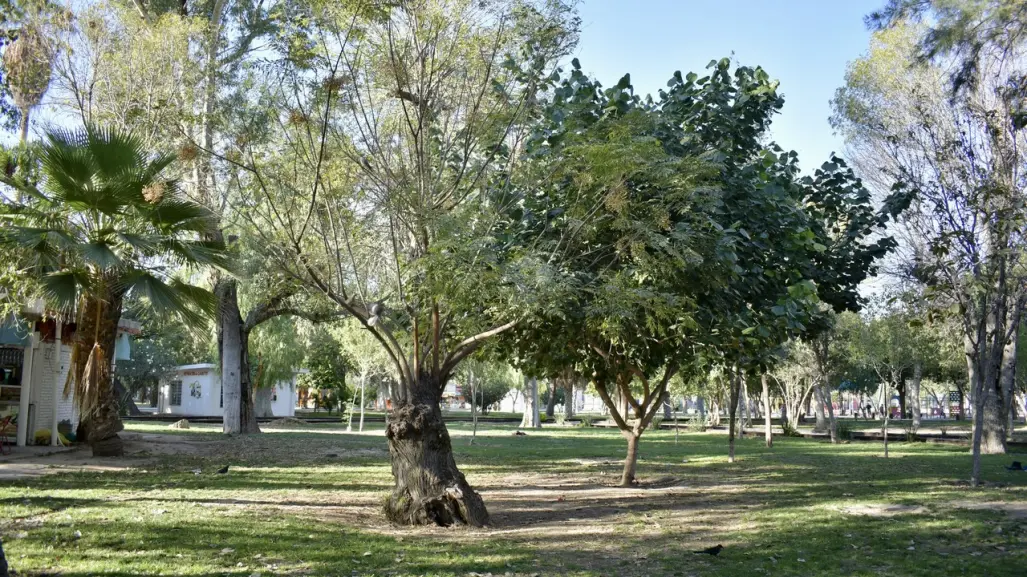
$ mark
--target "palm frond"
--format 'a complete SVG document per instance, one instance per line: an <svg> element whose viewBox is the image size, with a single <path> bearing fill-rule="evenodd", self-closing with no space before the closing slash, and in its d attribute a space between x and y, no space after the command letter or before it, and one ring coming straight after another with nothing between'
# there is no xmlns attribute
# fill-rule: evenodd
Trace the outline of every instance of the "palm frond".
<svg viewBox="0 0 1027 577"><path fill-rule="evenodd" d="M80 290L88 289L88 279L74 270L64 270L43 275L40 279L40 286L44 298L50 305L59 310L70 311L75 307Z"/></svg>
<svg viewBox="0 0 1027 577"><path fill-rule="evenodd" d="M101 269L111 269L119 267L123 265L122 260L107 242L101 241L93 241L78 245L78 251L86 262L95 266Z"/></svg>
<svg viewBox="0 0 1027 577"><path fill-rule="evenodd" d="M147 271L135 271L125 279L126 287L141 298L146 300L157 313L164 313L177 314L189 325L200 325L206 322L207 318L203 313L212 314L214 308L208 301L214 301L212 294L208 299L200 294L201 288L192 286L177 280L173 280L169 283ZM200 308L201 313L194 309L198 302L206 308Z"/></svg>
<svg viewBox="0 0 1027 577"><path fill-rule="evenodd" d="M179 257L180 264L187 265L196 265L216 267L226 271L231 271L234 266L232 260L226 252L224 241L190 240L184 240L170 239L161 245L165 252L171 257Z"/></svg>
<svg viewBox="0 0 1027 577"><path fill-rule="evenodd" d="M84 140L86 148L93 159L98 176L107 181L115 182L123 180L128 175L138 178L140 171L140 167L146 165L141 142L131 133L121 131L111 126L103 127L92 126L84 130Z"/></svg>
<svg viewBox="0 0 1027 577"><path fill-rule="evenodd" d="M179 232L213 233L217 225L217 219L215 214L205 207L191 201L172 198L166 198L148 210L148 218L153 225L167 234Z"/></svg>
<svg viewBox="0 0 1027 577"><path fill-rule="evenodd" d="M149 255L158 249L163 239L159 235L140 234L129 232L114 232L114 234L120 241L138 251L142 254Z"/></svg>

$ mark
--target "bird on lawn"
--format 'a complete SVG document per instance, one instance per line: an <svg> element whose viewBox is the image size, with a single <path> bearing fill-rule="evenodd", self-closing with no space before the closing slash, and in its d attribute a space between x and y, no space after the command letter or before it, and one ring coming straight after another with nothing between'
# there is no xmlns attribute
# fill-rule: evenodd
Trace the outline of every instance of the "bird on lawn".
<svg viewBox="0 0 1027 577"><path fill-rule="evenodd" d="M1027 468L1024 468L1019 461L1013 461L1011 465L1011 466L1006 467L1008 471L1009 470L1016 471L1027 470Z"/></svg>
<svg viewBox="0 0 1027 577"><path fill-rule="evenodd" d="M713 556L717 556L723 549L723 545L718 544L718 545L701 550L695 552L695 554L705 554Z"/></svg>
<svg viewBox="0 0 1027 577"><path fill-rule="evenodd" d="M216 471L215 474L227 474L229 471L229 465L227 465L222 468Z"/></svg>

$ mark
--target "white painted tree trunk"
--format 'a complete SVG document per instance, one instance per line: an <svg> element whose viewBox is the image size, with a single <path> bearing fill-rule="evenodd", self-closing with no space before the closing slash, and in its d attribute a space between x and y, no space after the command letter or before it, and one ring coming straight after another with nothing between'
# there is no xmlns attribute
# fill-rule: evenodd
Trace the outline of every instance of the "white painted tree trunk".
<svg viewBox="0 0 1027 577"><path fill-rule="evenodd" d="M235 327L231 316L222 312L223 317L221 321L223 324L221 350L221 370L223 401L223 432L230 435L239 434L243 431L241 404L242 400L241 387L242 383L241 372L242 365L241 358L242 351L241 332Z"/></svg>
<svg viewBox="0 0 1027 577"><path fill-rule="evenodd" d="M360 386L360 407L359 432L363 432L364 428L365 404L365 392L366 376L366 372L361 373Z"/></svg>
<svg viewBox="0 0 1027 577"><path fill-rule="evenodd" d="M471 404L472 426L472 436L469 443L473 445L476 438L477 423L476 396L476 386L473 371L469 371L468 379L471 391Z"/></svg>
<svg viewBox="0 0 1027 577"><path fill-rule="evenodd" d="M536 378L525 376L525 388L524 392L525 398L525 410L522 417L521 428L541 428L539 408L538 383Z"/></svg>
<svg viewBox="0 0 1027 577"><path fill-rule="evenodd" d="M912 415L912 429L914 433L918 430L921 424L920 389L922 378L922 363L918 360L914 365L912 378L909 384L909 390L908 394Z"/></svg>

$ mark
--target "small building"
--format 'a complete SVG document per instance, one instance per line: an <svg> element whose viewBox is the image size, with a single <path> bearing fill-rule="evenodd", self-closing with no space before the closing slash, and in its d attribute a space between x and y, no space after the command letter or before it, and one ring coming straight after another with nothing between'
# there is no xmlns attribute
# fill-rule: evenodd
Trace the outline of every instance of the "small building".
<svg viewBox="0 0 1027 577"><path fill-rule="evenodd" d="M73 401L74 383L69 384L70 390L68 396L63 395L71 365L72 344L75 338L76 324L67 320L59 323L52 319L43 320L42 303L34 303L25 307L19 317L11 317L0 323L0 418L14 414L17 423L16 444L22 446L33 443L36 432L43 430L53 431L56 425L66 421L72 431L78 426L79 416ZM128 319L120 319L118 327L114 361L130 359L130 336L139 334L141 325ZM51 434L51 444L56 445L59 440Z"/></svg>
<svg viewBox="0 0 1027 577"><path fill-rule="evenodd" d="M223 415L223 392L221 380L216 364L209 363L176 366L174 373L160 385L156 413L179 415L187 417L219 417ZM274 417L285 417L294 416L297 402L297 389L296 382L298 375L308 371L304 369L294 371L291 380L280 381L272 387L271 406Z"/></svg>

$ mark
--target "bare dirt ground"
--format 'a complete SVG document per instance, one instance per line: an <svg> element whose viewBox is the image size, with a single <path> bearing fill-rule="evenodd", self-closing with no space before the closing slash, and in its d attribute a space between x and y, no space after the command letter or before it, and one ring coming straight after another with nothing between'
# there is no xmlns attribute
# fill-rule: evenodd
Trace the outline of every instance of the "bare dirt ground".
<svg viewBox="0 0 1027 577"><path fill-rule="evenodd" d="M88 447L78 446L67 448L15 448L11 455L7 455L0 459L0 480L14 480L58 473L86 471L120 471L143 467L168 455L201 455L220 442L193 439L180 435L126 432L121 434L125 444L125 456L118 458L92 458Z"/></svg>

